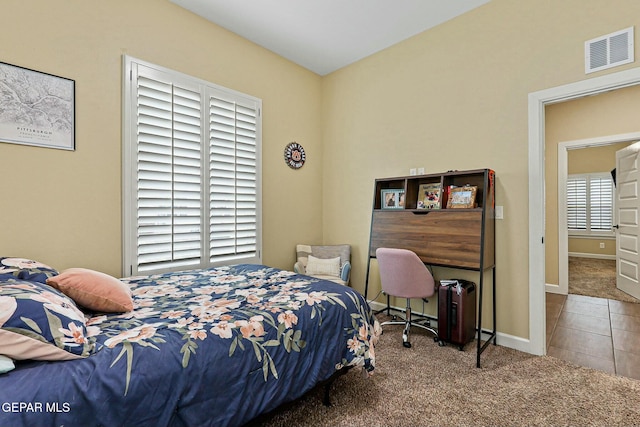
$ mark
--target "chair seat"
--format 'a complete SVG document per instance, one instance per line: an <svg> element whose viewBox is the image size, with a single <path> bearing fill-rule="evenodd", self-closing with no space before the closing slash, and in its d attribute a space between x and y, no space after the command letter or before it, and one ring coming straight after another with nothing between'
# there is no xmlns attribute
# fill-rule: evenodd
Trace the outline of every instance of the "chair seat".
<svg viewBox="0 0 640 427"><path fill-rule="evenodd" d="M313 277L319 279L331 281L343 285L347 286L347 282L338 277L334 276L326 275L314 275L310 277Z"/></svg>

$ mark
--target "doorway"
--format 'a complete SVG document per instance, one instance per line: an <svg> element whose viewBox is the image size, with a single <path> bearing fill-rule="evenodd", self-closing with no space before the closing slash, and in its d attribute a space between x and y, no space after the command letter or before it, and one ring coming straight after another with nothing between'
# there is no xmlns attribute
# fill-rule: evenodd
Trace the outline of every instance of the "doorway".
<svg viewBox="0 0 640 427"><path fill-rule="evenodd" d="M616 251L618 246L613 228L608 231L598 230L598 225L610 227L619 223L615 217L619 209L600 211L601 215L592 217L595 222L590 224L585 217L567 215L570 189L582 188L589 201L590 188L607 205L612 206L614 198L611 189L612 169L616 167L616 156L640 137L640 133L629 134L558 143L557 215L558 219L558 241L563 241L558 260L560 277L564 276L564 294L546 292L546 319L547 329L546 354L573 363L617 375L639 378L640 372L634 360L638 353L628 352L629 346L640 337L627 332L628 328L626 322L640 322L628 314L635 306L640 307L636 299L617 288ZM570 236L568 226L569 222L584 230L575 230ZM633 87L634 95L640 97L640 89ZM618 108L629 108L624 102L619 101ZM573 186L569 185L569 178L573 178ZM607 103L603 98L596 104ZM557 290L560 286L546 286ZM610 94L604 94L593 98L605 97ZM595 230L588 231L595 223ZM606 117L600 117L602 121L607 121Z"/></svg>
<svg viewBox="0 0 640 427"><path fill-rule="evenodd" d="M575 264L584 264L582 257L613 260L613 266L615 270L615 254L616 242L614 233L604 234L598 238L590 238L583 236L575 237L571 240L566 226L567 222L567 183L569 174L582 173L593 173L611 171L615 166L615 152L640 139L640 132L626 134L614 135L558 143L557 192L557 240L558 244L557 275L557 281L553 285L547 273L546 282L546 292L557 293L565 295L569 293L569 259L570 253L581 258L575 259ZM617 291L609 290L592 296L598 296L605 297L618 295ZM548 269L550 262L550 253L546 253L546 263ZM549 182L548 173L545 181ZM612 225L616 224L615 217ZM586 295L590 293L581 293Z"/></svg>
<svg viewBox="0 0 640 427"><path fill-rule="evenodd" d="M529 94L529 241L529 337L528 348L530 353L542 355L546 354L545 283L545 134L545 106L640 84L640 68L635 68Z"/></svg>

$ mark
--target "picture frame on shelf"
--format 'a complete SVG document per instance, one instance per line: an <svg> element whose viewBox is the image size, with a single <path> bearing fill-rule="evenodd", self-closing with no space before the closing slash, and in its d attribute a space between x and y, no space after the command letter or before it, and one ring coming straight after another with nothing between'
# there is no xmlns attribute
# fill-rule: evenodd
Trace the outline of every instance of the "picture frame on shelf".
<svg viewBox="0 0 640 427"><path fill-rule="evenodd" d="M441 200L442 188L440 183L428 183L419 185L417 200L417 209L441 209Z"/></svg>
<svg viewBox="0 0 640 427"><path fill-rule="evenodd" d="M468 186L454 187L449 189L447 204L447 209L462 208L475 208L476 202L477 186L470 186L466 185Z"/></svg>
<svg viewBox="0 0 640 427"><path fill-rule="evenodd" d="M405 199L404 189L381 189L381 209L404 209Z"/></svg>

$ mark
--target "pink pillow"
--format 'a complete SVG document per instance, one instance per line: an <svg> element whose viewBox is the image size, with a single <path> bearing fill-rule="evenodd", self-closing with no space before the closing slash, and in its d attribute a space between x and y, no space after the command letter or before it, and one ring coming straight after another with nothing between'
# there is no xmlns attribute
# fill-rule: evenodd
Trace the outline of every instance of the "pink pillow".
<svg viewBox="0 0 640 427"><path fill-rule="evenodd" d="M58 275L47 279L47 284L59 290L72 299L78 304L90 310L101 312L125 312L133 310L133 303L129 287L121 281L111 276L100 272L82 268L69 268Z"/></svg>

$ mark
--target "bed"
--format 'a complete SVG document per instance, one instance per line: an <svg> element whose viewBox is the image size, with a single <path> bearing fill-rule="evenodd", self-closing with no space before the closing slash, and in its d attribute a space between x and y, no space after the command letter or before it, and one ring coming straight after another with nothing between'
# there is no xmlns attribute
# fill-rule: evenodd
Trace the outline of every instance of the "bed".
<svg viewBox="0 0 640 427"><path fill-rule="evenodd" d="M116 313L90 312L64 293L45 283L59 276L56 270L31 266L0 270L0 352L14 360L16 368L0 375L0 426L240 426L297 398L350 367L358 367L371 375L375 365L374 347L380 328L365 299L353 289L335 283L261 265L242 264L233 266L120 279L130 292L134 310ZM17 337L30 343L36 342L54 355L28 357L49 360L21 360L8 340Z"/></svg>

